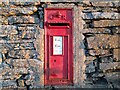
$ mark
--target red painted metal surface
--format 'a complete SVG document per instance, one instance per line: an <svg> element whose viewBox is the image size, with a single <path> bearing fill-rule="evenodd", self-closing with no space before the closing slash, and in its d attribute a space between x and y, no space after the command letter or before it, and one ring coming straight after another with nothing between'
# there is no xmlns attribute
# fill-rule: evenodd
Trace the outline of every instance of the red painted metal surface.
<svg viewBox="0 0 120 90"><path fill-rule="evenodd" d="M72 9L67 9L51 8L47 8L44 10L45 14L44 22L45 34L45 62L44 66L45 72L45 85L72 85L73 83L73 39L72 32L73 34L72 24L73 22L72 17Z"/></svg>

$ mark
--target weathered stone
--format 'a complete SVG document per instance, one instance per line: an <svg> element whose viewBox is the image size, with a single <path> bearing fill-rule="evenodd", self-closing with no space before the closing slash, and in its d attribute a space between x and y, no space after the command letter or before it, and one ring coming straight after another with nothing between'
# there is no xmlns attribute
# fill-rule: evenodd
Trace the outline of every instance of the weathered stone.
<svg viewBox="0 0 120 90"><path fill-rule="evenodd" d="M100 55L100 56L105 55L111 54L110 53L110 51L108 50L96 49L98 50L89 50L89 54L93 56Z"/></svg>
<svg viewBox="0 0 120 90"><path fill-rule="evenodd" d="M21 59L20 60L18 59L15 60L15 58L12 64L14 67L22 68L23 67L28 68L29 66L27 60Z"/></svg>
<svg viewBox="0 0 120 90"><path fill-rule="evenodd" d="M98 21L94 21L93 23L93 27L107 27L116 26L120 26L120 20L100 20Z"/></svg>
<svg viewBox="0 0 120 90"><path fill-rule="evenodd" d="M22 59L27 58L25 59L33 58L37 58L38 57L38 53L34 50L11 50L8 54L9 57L17 58Z"/></svg>
<svg viewBox="0 0 120 90"><path fill-rule="evenodd" d="M7 18L9 19L8 20L9 24L23 24L34 23L32 24L36 23L35 20L35 18L31 16L11 16Z"/></svg>
<svg viewBox="0 0 120 90"><path fill-rule="evenodd" d="M90 34L88 33L101 34L111 34L111 32L112 30L108 28L88 28L90 29L85 29L82 31L81 32L81 33L85 33L88 34L86 33ZM117 30L113 33L115 33L120 30Z"/></svg>
<svg viewBox="0 0 120 90"><path fill-rule="evenodd" d="M35 67L41 64L41 61L36 59L14 59L10 58L12 59L6 59L6 62L16 68L29 68L32 67L30 66Z"/></svg>
<svg viewBox="0 0 120 90"><path fill-rule="evenodd" d="M119 17L120 17L119 13L117 13L113 12L115 13L111 12L112 13L106 12L94 12L90 13L84 13L82 17L84 19L120 19Z"/></svg>
<svg viewBox="0 0 120 90"><path fill-rule="evenodd" d="M113 70L120 69L120 62L111 62L109 63L100 63L100 69L104 71Z"/></svg>
<svg viewBox="0 0 120 90"><path fill-rule="evenodd" d="M34 49L34 44L33 43L29 43L25 42L26 43L19 43L13 46L14 50L20 49L24 50L22 49L30 49L28 50L33 49Z"/></svg>
<svg viewBox="0 0 120 90"><path fill-rule="evenodd" d="M4 63L2 63L3 67L2 66L1 74L4 75L8 73L8 72L12 70L9 65L8 65Z"/></svg>
<svg viewBox="0 0 120 90"><path fill-rule="evenodd" d="M6 16L12 15L16 15L23 14L27 15L25 14L30 15L37 11L37 7L36 6L32 6L30 7L26 7L20 8L22 7L18 7L10 8L12 7L8 8L4 8L0 11L2 15L8 15ZM2 13L5 11L6 10L6 13ZM8 9L10 11L7 12Z"/></svg>
<svg viewBox="0 0 120 90"><path fill-rule="evenodd" d="M0 37L5 37L9 35L14 35L18 34L17 27L12 25L0 25Z"/></svg>
<svg viewBox="0 0 120 90"><path fill-rule="evenodd" d="M107 7L108 8L104 7L83 7L82 12L84 13L97 12L118 12L118 9L117 8L113 8Z"/></svg>
<svg viewBox="0 0 120 90"><path fill-rule="evenodd" d="M8 23L8 18L4 16L1 16L0 14L0 25L4 25L3 24L7 25Z"/></svg>
<svg viewBox="0 0 120 90"><path fill-rule="evenodd" d="M9 0L1 0L0 5L0 7L4 7L9 6Z"/></svg>
<svg viewBox="0 0 120 90"><path fill-rule="evenodd" d="M9 7L1 7L0 10L0 15L2 15L7 16L9 12Z"/></svg>
<svg viewBox="0 0 120 90"><path fill-rule="evenodd" d="M0 82L2 79L2 75L0 75ZM0 86L1 88L1 84Z"/></svg>
<svg viewBox="0 0 120 90"><path fill-rule="evenodd" d="M35 24L31 25L30 26L26 24L27 25L18 25L18 30L21 31L25 31L23 30L28 31L34 30L35 31L40 30L40 29L39 25Z"/></svg>
<svg viewBox="0 0 120 90"><path fill-rule="evenodd" d="M36 34L37 34L35 30L23 31L23 29L20 33L19 38L26 39L32 39L36 38Z"/></svg>
<svg viewBox="0 0 120 90"><path fill-rule="evenodd" d="M18 80L18 85L21 87L25 87L25 85L24 80Z"/></svg>
<svg viewBox="0 0 120 90"><path fill-rule="evenodd" d="M33 0L35 1L26 0L25 2L21 1L17 2L12 2L8 3L11 5L22 6L27 6L33 5L37 6L35 5L40 5L40 0ZM11 1L13 0L9 0Z"/></svg>
<svg viewBox="0 0 120 90"><path fill-rule="evenodd" d="M2 84L3 87L12 87L16 88L17 86L17 82L13 80L4 80Z"/></svg>
<svg viewBox="0 0 120 90"><path fill-rule="evenodd" d="M2 53L0 53L0 65L2 62Z"/></svg>
<svg viewBox="0 0 120 90"><path fill-rule="evenodd" d="M99 78L104 77L104 74L102 73L95 73L91 76L94 78Z"/></svg>
<svg viewBox="0 0 120 90"><path fill-rule="evenodd" d="M120 86L120 79L119 75L120 77L120 72L110 72L112 73L107 73L105 74L105 78L106 78L109 84L111 84L111 87L114 88L120 88L119 84Z"/></svg>
<svg viewBox="0 0 120 90"><path fill-rule="evenodd" d="M101 34L109 34L113 33L114 34L119 34L120 32L120 31L119 27L113 27L111 28L91 28L85 29L82 31L81 32L81 33L85 33L88 34L86 33L90 34L88 33Z"/></svg>
<svg viewBox="0 0 120 90"><path fill-rule="evenodd" d="M88 64L87 63L85 73L90 73L95 72L95 66L94 62L92 62Z"/></svg>
<svg viewBox="0 0 120 90"><path fill-rule="evenodd" d="M37 7L33 6L31 7L24 7L22 8L18 7L14 8L10 8L8 15L12 15L23 14L27 14L28 15L32 14L37 11Z"/></svg>
<svg viewBox="0 0 120 90"><path fill-rule="evenodd" d="M92 37L87 38L88 46L88 48L100 49L111 48L116 48L120 47L118 42L119 38L119 35L112 35L100 34L96 34Z"/></svg>
<svg viewBox="0 0 120 90"><path fill-rule="evenodd" d="M35 78L33 75L29 75L29 78L25 81L26 85L33 85L33 82Z"/></svg>
<svg viewBox="0 0 120 90"><path fill-rule="evenodd" d="M97 1L91 2L92 4L92 6L100 6L104 7L108 6L115 7L119 7L120 5L119 1L99 1L101 2Z"/></svg>
<svg viewBox="0 0 120 90"><path fill-rule="evenodd" d="M19 43L30 43L35 41L35 39L27 40L19 40L13 41L15 40L6 40L0 39L0 44L7 44L16 43L14 44Z"/></svg>
<svg viewBox="0 0 120 90"><path fill-rule="evenodd" d="M86 58L87 61L92 61L96 59L96 57L88 56Z"/></svg>
<svg viewBox="0 0 120 90"><path fill-rule="evenodd" d="M112 54L111 56L102 57L100 58L102 63L106 63L113 62L115 60L112 58Z"/></svg>
<svg viewBox="0 0 120 90"><path fill-rule="evenodd" d="M28 68L22 67L23 68L16 67L15 66L13 70L12 68L12 72L14 72L16 74L28 74Z"/></svg>
<svg viewBox="0 0 120 90"><path fill-rule="evenodd" d="M120 61L120 49L113 49L113 56L115 61Z"/></svg>

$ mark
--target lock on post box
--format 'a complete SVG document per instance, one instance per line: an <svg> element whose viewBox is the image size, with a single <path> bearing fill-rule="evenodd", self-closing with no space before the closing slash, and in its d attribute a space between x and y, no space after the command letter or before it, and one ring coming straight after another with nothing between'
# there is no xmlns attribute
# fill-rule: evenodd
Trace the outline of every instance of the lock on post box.
<svg viewBox="0 0 120 90"><path fill-rule="evenodd" d="M72 35L73 31L72 26L73 22L72 17L72 9L68 9L52 8L47 8L44 10L45 14L44 20L45 38L45 62L44 67L45 75L44 73L45 79L45 85L64 85L62 84L68 85L72 85L73 83L73 36Z"/></svg>

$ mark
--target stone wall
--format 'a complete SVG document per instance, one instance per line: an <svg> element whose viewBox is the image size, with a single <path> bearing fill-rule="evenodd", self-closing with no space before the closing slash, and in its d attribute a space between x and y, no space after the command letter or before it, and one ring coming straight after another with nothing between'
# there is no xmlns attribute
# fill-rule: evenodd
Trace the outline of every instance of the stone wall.
<svg viewBox="0 0 120 90"><path fill-rule="evenodd" d="M101 87L116 88L120 88L120 65L120 60L119 56L120 52L120 47L119 42L120 38L120 2L116 1L112 2L114 1L102 1L98 2L94 1L95 2L84 1L82 7L80 6L83 13L82 18L84 20L83 35L85 36L84 40L86 59L85 64L86 62L86 78L85 82L88 87Z"/></svg>
<svg viewBox="0 0 120 90"><path fill-rule="evenodd" d="M72 5L74 9L74 23L74 61L74 87L78 87L78 86L82 87L93 88L120 88L120 50L119 40L120 30L120 2L118 1L99 1L101 2L93 1L85 1L63 2L65 3L55 2L42 2L37 0L33 2L9 2L11 1L4 2L0 2L0 88L7 88L9 87L14 88L27 88L31 87L38 88L44 87L44 25L44 8L52 6L63 6Z"/></svg>

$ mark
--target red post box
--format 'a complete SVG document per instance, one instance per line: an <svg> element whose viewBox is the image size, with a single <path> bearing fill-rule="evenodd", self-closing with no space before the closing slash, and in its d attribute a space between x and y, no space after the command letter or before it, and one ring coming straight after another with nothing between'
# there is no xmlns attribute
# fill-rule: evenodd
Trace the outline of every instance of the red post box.
<svg viewBox="0 0 120 90"><path fill-rule="evenodd" d="M72 27L73 22L72 9L68 9L52 8L47 8L44 10L45 14L44 20L45 38L45 63L44 67L45 71L45 85L72 85L73 83L73 35L73 31Z"/></svg>

